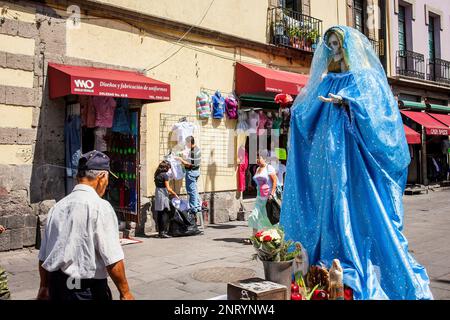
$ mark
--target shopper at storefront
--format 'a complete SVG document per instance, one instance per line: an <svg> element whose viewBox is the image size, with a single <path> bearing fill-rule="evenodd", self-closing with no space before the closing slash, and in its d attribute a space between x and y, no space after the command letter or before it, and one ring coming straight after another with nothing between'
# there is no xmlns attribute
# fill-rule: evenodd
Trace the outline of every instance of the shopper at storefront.
<svg viewBox="0 0 450 320"><path fill-rule="evenodd" d="M162 161L155 172L154 176L154 180L156 188L155 195L155 210L157 213L157 219L159 238L169 238L168 232L169 230L169 222L170 202L169 195L173 195L174 197L179 198L175 191L170 187L169 180L169 171L171 167L170 163L166 161Z"/></svg>
<svg viewBox="0 0 450 320"><path fill-rule="evenodd" d="M256 234L256 232L265 228L271 228L272 224L268 218L266 208L267 199L276 195L277 183L277 177L276 172L272 165L268 164L266 155L262 152L257 155L257 162L258 168L253 178L257 185L257 196L254 210L253 210L248 219L248 223L249 227L253 228L253 234Z"/></svg>
<svg viewBox="0 0 450 320"><path fill-rule="evenodd" d="M186 170L186 188L189 198L189 202L190 208L192 213L201 212L201 207L200 200L197 183L200 176L201 152L199 147L195 145L195 140L193 136L186 137L186 145L188 149L188 154L186 159L178 158L178 160L182 162Z"/></svg>
<svg viewBox="0 0 450 320"><path fill-rule="evenodd" d="M0 300L6 300L10 299L10 292L8 287L7 276L6 272L0 265ZM7 230L6 229L4 226L0 225L0 234Z"/></svg>
<svg viewBox="0 0 450 320"><path fill-rule="evenodd" d="M124 254L119 241L118 223L116 214L110 203L101 198L104 194L107 186L110 167L110 159L104 154L95 150L85 154L80 158L77 175L78 183L70 194L61 200L50 210L39 253L39 270L41 282L37 298L55 300L112 300L111 292L107 283L107 276L110 275L120 294L120 300L130 300L134 299L130 292L125 274L124 259Z"/></svg>

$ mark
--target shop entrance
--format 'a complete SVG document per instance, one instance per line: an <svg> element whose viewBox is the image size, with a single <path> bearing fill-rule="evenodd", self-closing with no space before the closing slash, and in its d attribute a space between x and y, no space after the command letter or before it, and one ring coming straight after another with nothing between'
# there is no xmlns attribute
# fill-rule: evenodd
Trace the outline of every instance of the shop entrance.
<svg viewBox="0 0 450 320"><path fill-rule="evenodd" d="M139 170L140 156L139 144L140 140L140 124L141 102L137 100L124 98L109 98L86 96L73 96L68 102L66 109L66 128L79 131L81 154L94 150L100 151L107 155L110 159L111 174L109 176L109 183L104 198L111 203L120 221L138 222L140 203L139 191L140 187L140 174ZM77 134L66 130L68 142L66 146L68 152L73 155L70 149L77 148L73 136ZM66 194L70 193L76 181L73 171L67 175ZM80 127L72 126L72 122L77 122L79 118ZM104 114L100 115L96 110L102 110ZM72 167L76 170L76 164L72 162Z"/></svg>
<svg viewBox="0 0 450 320"><path fill-rule="evenodd" d="M108 188L104 197L114 208L120 220L139 223L140 197L140 174L139 170L140 158L140 120L142 104L153 102L170 100L170 85L166 83L150 78L138 72L101 68L48 63L49 98L55 99L64 97L66 108L66 117L64 126L66 182L66 194L71 192L76 182L76 172L80 155L94 149L103 152L109 156L111 160L110 166L111 172Z"/></svg>

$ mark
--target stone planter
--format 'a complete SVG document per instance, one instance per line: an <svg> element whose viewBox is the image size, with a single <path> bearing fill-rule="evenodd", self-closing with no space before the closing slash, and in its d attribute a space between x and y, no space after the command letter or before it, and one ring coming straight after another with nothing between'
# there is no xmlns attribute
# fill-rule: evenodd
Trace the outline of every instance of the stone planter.
<svg viewBox="0 0 450 320"><path fill-rule="evenodd" d="M264 268L265 280L270 281L286 286L287 290L287 299L290 299L291 293L291 283L293 268L293 263L294 259L289 261L276 262L272 261L262 261Z"/></svg>

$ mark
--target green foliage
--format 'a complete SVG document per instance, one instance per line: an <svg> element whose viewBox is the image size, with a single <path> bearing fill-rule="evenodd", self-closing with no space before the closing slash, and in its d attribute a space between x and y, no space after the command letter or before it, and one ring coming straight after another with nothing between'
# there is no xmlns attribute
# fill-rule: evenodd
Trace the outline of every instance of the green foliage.
<svg viewBox="0 0 450 320"><path fill-rule="evenodd" d="M290 240L285 242L285 235L283 230L279 227L276 227L271 229L266 230L262 230L258 232L253 236L251 238L252 243L256 251L256 257L263 261L288 261L292 260L301 253L301 245Z"/></svg>

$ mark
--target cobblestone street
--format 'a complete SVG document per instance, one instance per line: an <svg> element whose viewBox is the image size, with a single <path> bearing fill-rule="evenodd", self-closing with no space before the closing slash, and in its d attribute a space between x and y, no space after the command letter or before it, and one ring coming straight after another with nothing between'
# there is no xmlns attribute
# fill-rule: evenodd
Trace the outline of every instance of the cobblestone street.
<svg viewBox="0 0 450 320"><path fill-rule="evenodd" d="M207 227L204 235L194 237L165 239L150 238L139 238L143 242L124 246L126 261L127 273L132 291L137 299L206 299L226 294L226 282L255 275L263 276L262 263L257 261L252 261L253 248L242 243L242 239L249 235L250 231L244 222L233 222L220 225L211 225ZM405 233L409 241L411 251L420 263L426 267L432 282L432 291L436 299L450 299L450 248L447 244L450 240L450 190L432 191L426 194L405 197ZM37 266L37 250L23 250L0 253L0 263L9 273L9 284L14 299L33 299L37 292L39 281ZM117 299L117 291L111 282L112 292Z"/></svg>

